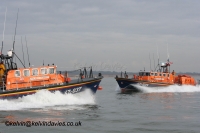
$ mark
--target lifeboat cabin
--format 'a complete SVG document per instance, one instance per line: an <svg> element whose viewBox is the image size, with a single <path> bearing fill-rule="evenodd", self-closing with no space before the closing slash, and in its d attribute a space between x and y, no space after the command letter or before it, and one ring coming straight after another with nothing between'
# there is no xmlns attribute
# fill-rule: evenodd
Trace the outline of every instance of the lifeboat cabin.
<svg viewBox="0 0 200 133"><path fill-rule="evenodd" d="M42 86L56 85L61 85L65 82L69 82L71 80L67 75L67 73L64 77L62 74L57 74L56 71L56 66L52 65L53 66L45 66L34 68L19 68L15 70L9 70L7 74L6 80L7 81L2 83L3 89L4 90L9 90L31 88Z"/></svg>

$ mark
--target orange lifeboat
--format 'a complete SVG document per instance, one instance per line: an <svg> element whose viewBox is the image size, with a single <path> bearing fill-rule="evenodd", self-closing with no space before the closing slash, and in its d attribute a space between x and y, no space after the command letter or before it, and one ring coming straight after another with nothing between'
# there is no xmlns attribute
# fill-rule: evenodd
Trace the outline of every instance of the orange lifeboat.
<svg viewBox="0 0 200 133"><path fill-rule="evenodd" d="M194 86L197 84L195 78L192 77L188 75L176 75L174 71L170 72L170 64L172 64L168 61L169 62L159 64L159 69L156 71L140 71L138 75L134 74L132 78L127 78L126 73L126 71L123 78L122 75L123 75L121 72L121 77L116 76L116 78L115 78L118 83L119 87L124 91L128 91L132 90L136 92L138 91L136 86L139 85L139 86L152 87L160 87L172 85L176 84L179 85L190 85ZM130 85L132 86L129 86Z"/></svg>
<svg viewBox="0 0 200 133"><path fill-rule="evenodd" d="M90 89L95 94L103 77L102 75L93 78L92 67L90 67L90 72L88 76L86 68L84 68L84 74L86 75L83 75L77 79L74 78L73 80L69 77L67 72L63 73L64 72L57 72L57 66L52 65L36 67L30 67L26 68L22 62L21 62L24 67L25 68L18 68L16 63L13 62L13 57L14 51L10 50L7 55L0 55L0 99L3 98L16 98L36 93L39 90L47 90L52 92L56 91L60 91L62 93L78 93L85 90L86 89ZM83 67L78 71L82 72Z"/></svg>
<svg viewBox="0 0 200 133"><path fill-rule="evenodd" d="M47 90L52 92L59 91L64 94L69 93L73 94L81 92L87 89L88 89L93 92L91 93L96 93L96 92L101 81L103 77L101 74L97 76L93 76L92 67L87 67L88 68L90 68L90 71L88 76L87 71L86 67L77 70L73 70L76 72L84 73L80 78L80 76L76 78L70 79L72 78L68 77L67 71L63 71L57 72L57 66L53 66L55 65L53 64L50 66L44 66L43 62L43 66L37 67L30 67L30 60L29 63L29 67L27 68L25 64L25 60L24 62L21 61L15 52L14 48L15 40L13 42L13 46L12 50L7 51L7 54L3 54L3 40L2 42L2 46L0 54L0 99L16 98L25 96L36 93L37 91L42 90ZM14 56L20 62L23 67L24 68L19 68L16 62L14 62ZM65 72L65 74L62 73ZM28 59L29 61L29 56Z"/></svg>

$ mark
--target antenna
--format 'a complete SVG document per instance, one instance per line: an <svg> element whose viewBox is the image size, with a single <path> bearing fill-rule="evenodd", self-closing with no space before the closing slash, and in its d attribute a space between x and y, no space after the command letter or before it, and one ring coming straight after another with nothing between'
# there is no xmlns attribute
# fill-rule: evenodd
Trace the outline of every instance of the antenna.
<svg viewBox="0 0 200 133"><path fill-rule="evenodd" d="M154 65L154 70L155 68L155 64L154 53L153 55Z"/></svg>
<svg viewBox="0 0 200 133"><path fill-rule="evenodd" d="M5 17L4 24L3 37L2 42L1 53L2 55L3 46L4 36L5 28L6 18L7 8L6 6Z"/></svg>
<svg viewBox="0 0 200 133"><path fill-rule="evenodd" d="M19 7L18 9L17 15L16 24L15 31L13 44L13 52L14 50L15 38L16 34L17 24L18 19Z"/></svg>
<svg viewBox="0 0 200 133"><path fill-rule="evenodd" d="M170 66L169 57L168 44L167 45L167 58L169 59L167 59L169 67L169 73L170 71Z"/></svg>
<svg viewBox="0 0 200 133"><path fill-rule="evenodd" d="M29 66L30 68L30 63L28 50L27 43L26 35L25 37L26 45L28 58Z"/></svg>
<svg viewBox="0 0 200 133"><path fill-rule="evenodd" d="M158 66L160 71L160 66L159 59L158 46L157 47L157 52L158 60L158 64L155 69L154 72Z"/></svg>
<svg viewBox="0 0 200 133"><path fill-rule="evenodd" d="M25 64L24 53L23 46L22 37L21 35L21 39L22 49L23 56L24 66Z"/></svg>
<svg viewBox="0 0 200 133"><path fill-rule="evenodd" d="M151 70L151 62L150 53L149 53L150 65L150 72Z"/></svg>
<svg viewBox="0 0 200 133"><path fill-rule="evenodd" d="M159 56L158 49L158 45L157 47L157 51L158 61L158 65L159 63Z"/></svg>
<svg viewBox="0 0 200 133"><path fill-rule="evenodd" d="M167 46L167 59L169 63L169 54L168 47L168 43Z"/></svg>

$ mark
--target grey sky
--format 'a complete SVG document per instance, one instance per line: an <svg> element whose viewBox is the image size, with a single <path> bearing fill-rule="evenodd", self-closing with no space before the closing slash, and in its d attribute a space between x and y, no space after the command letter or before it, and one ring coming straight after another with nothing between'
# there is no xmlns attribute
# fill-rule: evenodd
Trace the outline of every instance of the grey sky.
<svg viewBox="0 0 200 133"><path fill-rule="evenodd" d="M76 69L80 66L88 66L93 65L95 70L128 71L136 72L146 67L146 71L150 69L150 65L149 54L151 59L151 68L154 69L154 59L157 66L157 47L160 56L160 60L167 61L167 44L169 49L170 59L173 63L171 68L178 72L200 72L199 45L200 47L200 1L196 0L145 0L109 0L105 1L101 0L17 0L1 0L0 11L0 39L2 40L3 27L6 7L7 7L7 15L4 45L4 53L8 50L12 48L12 44L18 8L19 8L19 15L16 39L15 52L22 58L22 50L21 37L23 37L23 43L25 48L25 42L24 37L27 36L31 64L35 66L41 65L44 59L45 64L49 64L54 63L58 65L58 69L65 69L69 70ZM26 57L26 65L28 64Z"/></svg>

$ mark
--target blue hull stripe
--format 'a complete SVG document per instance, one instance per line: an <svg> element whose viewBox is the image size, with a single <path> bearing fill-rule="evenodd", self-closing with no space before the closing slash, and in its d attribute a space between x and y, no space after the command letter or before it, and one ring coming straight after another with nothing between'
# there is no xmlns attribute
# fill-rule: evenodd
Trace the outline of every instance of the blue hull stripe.
<svg viewBox="0 0 200 133"><path fill-rule="evenodd" d="M102 80L92 80L94 81L90 81L82 83L78 83L71 85L66 85L54 87L48 88L38 89L38 88L31 90L22 91L18 92L13 92L9 93L9 92L5 94L0 94L0 99L9 99L16 98L24 96L33 94L40 90L48 90L52 92L59 91L62 93L72 93L72 94L81 92L85 90L85 89L89 89L94 93L96 93L97 90L101 81Z"/></svg>

